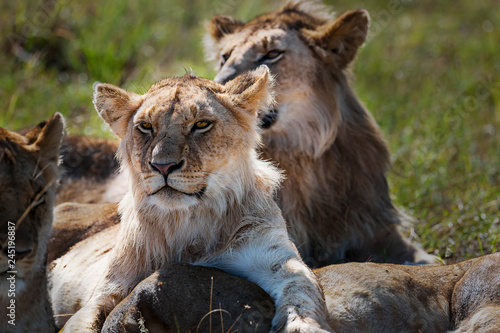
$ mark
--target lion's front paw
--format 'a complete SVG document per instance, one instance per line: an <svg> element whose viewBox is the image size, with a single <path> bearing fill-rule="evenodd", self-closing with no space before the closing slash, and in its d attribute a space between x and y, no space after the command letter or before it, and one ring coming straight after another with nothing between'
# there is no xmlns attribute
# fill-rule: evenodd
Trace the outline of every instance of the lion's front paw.
<svg viewBox="0 0 500 333"><path fill-rule="evenodd" d="M103 320L99 319L103 317L101 312L97 311L91 307L84 307L78 311L68 320L60 332L65 333L71 333L75 332L84 333L96 333L101 332L102 321Z"/></svg>
<svg viewBox="0 0 500 333"><path fill-rule="evenodd" d="M319 323L315 320L310 318L302 318L298 317L290 317L279 320L273 326L271 332L273 333L277 332L290 333L324 333L333 332L333 330L329 327L327 323Z"/></svg>

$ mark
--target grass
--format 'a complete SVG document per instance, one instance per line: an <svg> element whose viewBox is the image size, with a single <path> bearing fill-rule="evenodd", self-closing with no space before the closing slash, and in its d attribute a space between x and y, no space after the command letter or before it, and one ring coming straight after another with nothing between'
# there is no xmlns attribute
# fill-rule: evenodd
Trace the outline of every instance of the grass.
<svg viewBox="0 0 500 333"><path fill-rule="evenodd" d="M452 262L497 251L500 247L500 62L498 54L498 41L500 37L500 13L495 0L470 1L394 0L359 1L337 0L331 2L338 13L355 8L366 8L372 15L371 36L359 55L354 71L356 78L353 83L359 95L377 119L389 143L393 159L393 171L389 176L393 197L398 206L418 219L413 233L426 249ZM204 22L217 13L232 15L244 20L279 6L279 2L223 0L208 2L197 0L181 1L177 0L140 2L136 0L105 2L94 0L75 1L63 0L2 1L0 14L0 127L16 129L35 124L57 111L65 114L70 132L111 138L110 133L96 114L91 104L92 86L96 81L113 83L136 92L143 92L154 82L167 76L181 75L191 67L199 76L214 77L215 71L204 61L201 40Z"/></svg>

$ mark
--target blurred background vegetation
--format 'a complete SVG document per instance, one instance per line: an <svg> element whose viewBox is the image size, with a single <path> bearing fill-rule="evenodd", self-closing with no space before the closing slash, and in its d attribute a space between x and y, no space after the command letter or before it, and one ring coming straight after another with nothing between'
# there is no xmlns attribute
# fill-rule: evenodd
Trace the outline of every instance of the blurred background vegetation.
<svg viewBox="0 0 500 333"><path fill-rule="evenodd" d="M353 84L360 97L374 114L390 144L394 165L390 178L392 193L397 204L418 220L410 234L428 250L452 262L500 250L500 9L499 0L440 0L338 0L328 2L337 13L356 8L366 8L372 15L371 34L353 69L356 77ZM201 39L204 31L203 23L215 14L224 14L247 20L258 14L278 8L282 1L194 0L153 0L149 1L127 0L106 1L96 0L30 0L26 1L2 1L0 7L0 127L18 129L35 124L57 111L66 115L69 133L108 137L112 136L94 110L91 102L92 86L95 81L112 83L142 94L154 82L168 76L183 75L186 69L193 69L198 75L213 78L215 71L204 60Z"/></svg>

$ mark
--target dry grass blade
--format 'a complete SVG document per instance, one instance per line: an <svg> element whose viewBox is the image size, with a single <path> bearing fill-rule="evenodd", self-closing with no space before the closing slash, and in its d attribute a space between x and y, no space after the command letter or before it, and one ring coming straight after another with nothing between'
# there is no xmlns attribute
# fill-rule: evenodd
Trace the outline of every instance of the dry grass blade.
<svg viewBox="0 0 500 333"><path fill-rule="evenodd" d="M246 305L245 305L243 310L240 314L235 320L231 326L228 330L227 332L230 333L232 328L233 328L235 324L239 321L244 312L248 309L250 309L250 306Z"/></svg>
<svg viewBox="0 0 500 333"><path fill-rule="evenodd" d="M213 313L217 312L226 313L231 317L230 313L226 310L222 309L215 309L211 311L203 316L199 323L197 327L196 332L198 332L201 325L201 324L206 317L211 315Z"/></svg>
<svg viewBox="0 0 500 333"><path fill-rule="evenodd" d="M210 297L209 316L209 332L211 333L212 323L212 318L211 314L212 312L212 308L213 290L213 275L211 278L211 284Z"/></svg>

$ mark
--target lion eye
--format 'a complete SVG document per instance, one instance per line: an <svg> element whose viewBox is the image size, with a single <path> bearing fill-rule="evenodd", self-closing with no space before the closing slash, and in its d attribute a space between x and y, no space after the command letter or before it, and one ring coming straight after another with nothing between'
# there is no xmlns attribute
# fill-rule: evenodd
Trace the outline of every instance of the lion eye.
<svg viewBox="0 0 500 333"><path fill-rule="evenodd" d="M192 131L201 130L207 130L211 127L212 123L209 121L202 120L204 121L199 121L193 124Z"/></svg>
<svg viewBox="0 0 500 333"><path fill-rule="evenodd" d="M269 61L274 60L279 58L283 53L282 51L275 50L271 50L260 59L261 62Z"/></svg>
<svg viewBox="0 0 500 333"><path fill-rule="evenodd" d="M273 59L277 57L282 53L276 50L271 50L273 51L268 52L266 56L267 56L268 59Z"/></svg>
<svg viewBox="0 0 500 333"><path fill-rule="evenodd" d="M140 131L144 133L148 133L152 131L153 129L153 127L151 123L145 122L141 122L138 127Z"/></svg>
<svg viewBox="0 0 500 333"><path fill-rule="evenodd" d="M232 51L232 50L230 51L229 52L222 55L221 67L222 66L227 62L227 61L231 55Z"/></svg>

